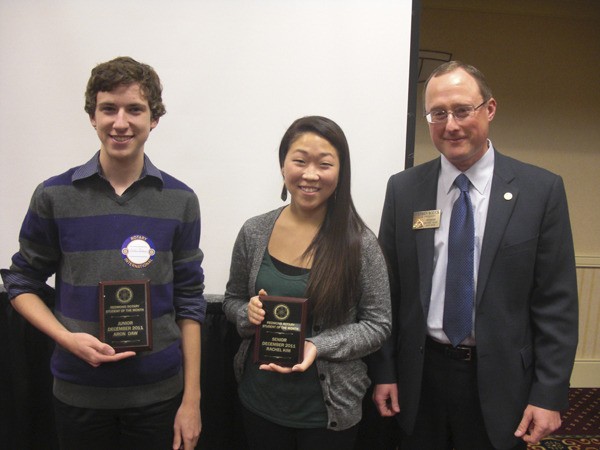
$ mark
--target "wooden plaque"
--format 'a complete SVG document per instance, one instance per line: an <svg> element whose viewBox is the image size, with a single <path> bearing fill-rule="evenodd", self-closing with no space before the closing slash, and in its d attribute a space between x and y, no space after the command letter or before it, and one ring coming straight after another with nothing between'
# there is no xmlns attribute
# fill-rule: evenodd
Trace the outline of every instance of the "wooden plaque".
<svg viewBox="0 0 600 450"><path fill-rule="evenodd" d="M152 350L152 322L149 280L125 280L123 281L105 281L99 283L99 296L100 340L112 346L117 352L129 350L137 351Z"/></svg>
<svg viewBox="0 0 600 450"><path fill-rule="evenodd" d="M307 317L307 298L267 296L259 296L266 314L264 320L256 329L254 351L254 362L262 364L274 363L281 366L290 367L302 362L303 358L305 334Z"/></svg>

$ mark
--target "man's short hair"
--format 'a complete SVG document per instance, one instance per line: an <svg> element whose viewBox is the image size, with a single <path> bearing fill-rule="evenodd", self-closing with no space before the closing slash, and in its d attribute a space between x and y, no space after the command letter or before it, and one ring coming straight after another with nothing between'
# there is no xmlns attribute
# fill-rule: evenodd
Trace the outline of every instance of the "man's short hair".
<svg viewBox="0 0 600 450"><path fill-rule="evenodd" d="M483 101L486 101L493 97L492 91L483 73L473 66L456 60L453 60L445 63L437 67L430 75L424 85L423 90L423 94L425 94L429 81L433 78L452 72L459 69L463 70L473 77L479 88ZM425 95L423 95L423 102L425 99Z"/></svg>
<svg viewBox="0 0 600 450"><path fill-rule="evenodd" d="M88 82L85 94L85 111L91 116L95 115L97 96L98 92L109 92L121 85L139 84L142 94L148 101L151 112L152 119L157 120L167 112L162 101L162 86L159 78L157 74L151 66L139 62L129 57L118 57L110 61L98 65L92 69L90 78Z"/></svg>

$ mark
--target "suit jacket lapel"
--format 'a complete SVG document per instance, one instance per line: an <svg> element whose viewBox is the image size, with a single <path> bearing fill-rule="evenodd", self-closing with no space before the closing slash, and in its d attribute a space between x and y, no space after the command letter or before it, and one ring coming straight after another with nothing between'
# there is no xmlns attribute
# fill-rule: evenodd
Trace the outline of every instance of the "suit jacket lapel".
<svg viewBox="0 0 600 450"><path fill-rule="evenodd" d="M434 250L434 239L435 229L424 229L422 230L412 230L415 235L417 253L419 268L420 284L419 288L421 301L425 318L427 317L429 308L432 286ZM436 209L437 188L440 166L440 157L431 162L423 173L422 181L415 186L415 195L414 208L413 212L432 210Z"/></svg>
<svg viewBox="0 0 600 450"><path fill-rule="evenodd" d="M476 304L480 303L491 269L494 260L518 198L519 190L515 180L515 176L510 165L510 160L496 151L494 165L494 170L485 229L480 259L477 285Z"/></svg>

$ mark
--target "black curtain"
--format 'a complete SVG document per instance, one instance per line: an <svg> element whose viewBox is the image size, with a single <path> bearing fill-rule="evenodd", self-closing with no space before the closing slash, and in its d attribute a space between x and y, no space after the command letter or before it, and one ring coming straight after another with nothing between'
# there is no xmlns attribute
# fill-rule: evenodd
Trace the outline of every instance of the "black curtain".
<svg viewBox="0 0 600 450"><path fill-rule="evenodd" d="M0 433L0 448L26 450L56 450L58 446L54 423L52 400L52 376L49 369L50 359L54 344L48 337L33 327L12 308L2 285L0 285L0 340L3 344L3 350L0 354ZM207 316L202 327L201 405L203 428L197 448L204 450L247 450L244 436L236 384L233 373L233 358L241 342L234 325L227 321L222 311L221 296L208 296ZM360 425L356 450L396 450L397 424L393 418L383 420L379 418L371 400L370 390L363 401L363 419Z"/></svg>

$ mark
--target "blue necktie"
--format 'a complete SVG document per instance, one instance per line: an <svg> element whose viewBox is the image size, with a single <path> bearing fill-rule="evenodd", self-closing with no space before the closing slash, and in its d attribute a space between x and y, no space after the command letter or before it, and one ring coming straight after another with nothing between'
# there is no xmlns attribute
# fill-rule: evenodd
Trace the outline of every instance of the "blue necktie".
<svg viewBox="0 0 600 450"><path fill-rule="evenodd" d="M459 345L463 340L469 336L472 330L472 318L474 298L474 222L473 211L469 193L470 181L466 175L460 174L453 183L462 191L453 206L450 222L448 244L448 256L443 323L443 329L453 346Z"/></svg>

